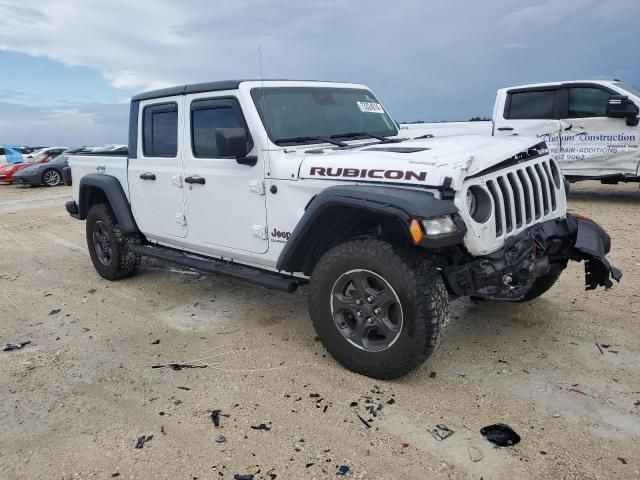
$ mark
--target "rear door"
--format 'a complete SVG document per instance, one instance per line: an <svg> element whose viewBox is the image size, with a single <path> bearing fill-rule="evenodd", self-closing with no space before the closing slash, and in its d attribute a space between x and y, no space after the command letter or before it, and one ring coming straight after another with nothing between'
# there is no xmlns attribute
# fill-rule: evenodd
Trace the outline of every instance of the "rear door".
<svg viewBox="0 0 640 480"><path fill-rule="evenodd" d="M602 85L585 83L565 84L564 96L565 112L563 120L568 130L564 132L561 150L561 160L564 173L571 176L602 177L622 174L635 175L639 159L638 139L640 135L640 128L636 126L629 126L624 118L610 118L606 116L609 98L611 94L618 95L620 94Z"/></svg>
<svg viewBox="0 0 640 480"><path fill-rule="evenodd" d="M503 111L496 115L494 130L494 136L509 136L514 135L538 138L546 142L551 154L557 157L560 152L561 123L560 118L560 87L536 87L508 90Z"/></svg>
<svg viewBox="0 0 640 480"><path fill-rule="evenodd" d="M139 102L138 141L136 158L130 159L129 172L129 181L132 209L140 230L149 237L159 240L167 236L186 238L187 231L183 191L181 177L183 148L179 133L183 124L183 111L184 97L177 96Z"/></svg>
<svg viewBox="0 0 640 480"><path fill-rule="evenodd" d="M254 144L243 114L239 98L228 94L199 93L186 96L186 127L184 133L185 153L184 172L185 182L185 194L190 232L196 242L209 245L215 250L238 250L255 253L265 253L269 247L266 229L266 206L264 186L264 159L258 146ZM235 158L222 158L218 153L215 131L219 128L244 128L250 147L249 156L255 156L255 165L239 164Z"/></svg>

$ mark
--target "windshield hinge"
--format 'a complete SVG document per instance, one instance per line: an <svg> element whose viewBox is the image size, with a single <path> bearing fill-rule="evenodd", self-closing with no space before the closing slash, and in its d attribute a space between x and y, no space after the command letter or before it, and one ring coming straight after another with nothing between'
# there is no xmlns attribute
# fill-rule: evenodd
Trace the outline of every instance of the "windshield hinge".
<svg viewBox="0 0 640 480"><path fill-rule="evenodd" d="M250 191L259 195L265 195L265 184L263 180L260 180L256 181L251 181L250 184Z"/></svg>

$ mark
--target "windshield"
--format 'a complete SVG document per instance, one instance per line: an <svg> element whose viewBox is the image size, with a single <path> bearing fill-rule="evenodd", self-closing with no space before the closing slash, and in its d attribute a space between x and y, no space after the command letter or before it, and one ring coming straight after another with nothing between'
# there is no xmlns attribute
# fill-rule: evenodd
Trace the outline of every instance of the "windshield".
<svg viewBox="0 0 640 480"><path fill-rule="evenodd" d="M314 87L272 87L251 89L252 97L270 139L276 144L323 143L323 138L334 138L355 132L369 133L380 136L395 136L398 132L395 124L372 93L368 90L358 89Z"/></svg>
<svg viewBox="0 0 640 480"><path fill-rule="evenodd" d="M621 82L617 82L615 85L621 88L638 97L640 97L640 88L637 87L633 85L628 84Z"/></svg>

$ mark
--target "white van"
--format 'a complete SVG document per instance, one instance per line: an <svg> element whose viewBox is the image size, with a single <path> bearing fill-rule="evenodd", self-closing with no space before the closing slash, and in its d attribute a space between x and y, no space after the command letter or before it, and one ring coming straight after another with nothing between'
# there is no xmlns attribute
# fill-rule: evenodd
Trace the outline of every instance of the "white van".
<svg viewBox="0 0 640 480"><path fill-rule="evenodd" d="M484 122L456 122L402 124L400 135L424 135L445 136L475 134L502 136L526 136L544 139L550 150L559 163L565 176L571 181L594 179L607 183L616 183L620 181L640 181L640 131L638 115L640 111L640 89L618 81L587 80L583 81L557 82L517 86L498 90L493 113L493 120Z"/></svg>

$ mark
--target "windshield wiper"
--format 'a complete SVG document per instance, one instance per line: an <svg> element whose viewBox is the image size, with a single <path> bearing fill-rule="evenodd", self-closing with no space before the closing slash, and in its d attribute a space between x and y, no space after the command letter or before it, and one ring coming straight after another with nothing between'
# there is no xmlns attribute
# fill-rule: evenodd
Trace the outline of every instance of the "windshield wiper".
<svg viewBox="0 0 640 480"><path fill-rule="evenodd" d="M334 136L328 137L302 136L298 136L300 137L280 138L273 141L277 145L284 143L301 143L305 142L314 141L325 143L329 143L335 145L339 147L345 147L349 145L334 139L333 140Z"/></svg>
<svg viewBox="0 0 640 480"><path fill-rule="evenodd" d="M403 141L400 139L393 139L367 132L349 132L347 133L331 135L330 139L331 138L347 138L366 137L376 139L383 143L397 143Z"/></svg>

